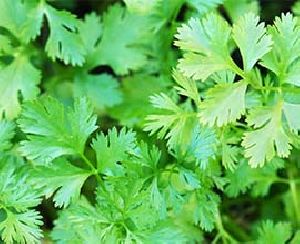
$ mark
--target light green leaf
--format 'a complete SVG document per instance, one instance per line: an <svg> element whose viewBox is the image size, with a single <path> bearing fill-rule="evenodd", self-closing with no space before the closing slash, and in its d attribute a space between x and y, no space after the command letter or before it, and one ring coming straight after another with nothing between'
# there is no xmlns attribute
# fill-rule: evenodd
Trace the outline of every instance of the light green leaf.
<svg viewBox="0 0 300 244"><path fill-rule="evenodd" d="M201 123L211 126L217 125L219 127L234 122L242 116L245 112L245 94L247 86L246 82L241 81L237 83L231 83L219 84L214 87L209 89L206 95L205 101L201 103L200 108L200 119Z"/></svg>
<svg viewBox="0 0 300 244"><path fill-rule="evenodd" d="M48 56L55 60L55 58L59 58L66 64L77 65L81 66L85 61L84 55L86 54L82 41L79 35L75 32L78 30L79 22L74 15L68 12L64 11L59 11L49 5L46 5L44 10L50 27L50 34L45 47L45 51L47 52Z"/></svg>
<svg viewBox="0 0 300 244"><path fill-rule="evenodd" d="M187 23L178 28L178 32L175 36L177 39L174 44L180 47L185 53L183 58L179 62L178 67L181 72L187 76L204 81L209 76L215 72L228 69L231 64L231 59L229 53L228 45L231 29L225 20L217 14L210 14L200 20L193 18Z"/></svg>
<svg viewBox="0 0 300 244"><path fill-rule="evenodd" d="M44 223L41 221L41 217L37 211L33 210L29 210L23 213L16 213L9 211L6 212L7 216L3 221L0 221L0 228L1 238L5 243L10 244L16 243L29 244L35 244L40 242L43 236L42 231L39 227Z"/></svg>
<svg viewBox="0 0 300 244"><path fill-rule="evenodd" d="M74 104L74 108L66 108L59 102L53 98L49 97L46 97L41 99L29 102L25 106L21 118L17 121L23 131L27 136L28 140L21 141L21 150L24 156L31 160L35 160L39 163L48 163L59 156L71 154L82 154L84 149L86 140L97 127L96 125L96 116L93 115L93 110L91 106L85 98L77 99Z"/></svg>
<svg viewBox="0 0 300 244"><path fill-rule="evenodd" d="M249 158L249 163L252 167L263 166L265 161L269 161L276 155L280 157L287 157L290 153L291 147L289 138L286 134L283 128L281 119L282 115L282 104L280 103L270 108L258 108L253 111L247 119L248 124L253 126L258 129L249 132L245 132L243 140L242 145L245 149L245 157Z"/></svg>
<svg viewBox="0 0 300 244"><path fill-rule="evenodd" d="M100 16L98 16L94 13L91 13L84 16L84 21L79 23L79 27L78 27L81 38L84 46L88 54L90 54L95 50L97 42L98 42L102 34L103 28Z"/></svg>
<svg viewBox="0 0 300 244"><path fill-rule="evenodd" d="M187 2L195 8L198 12L198 13L203 14L215 8L220 4L222 4L224 0L188 0Z"/></svg>
<svg viewBox="0 0 300 244"><path fill-rule="evenodd" d="M56 207L66 207L72 202L78 200L80 195L81 189L85 181L92 173L91 171L82 169L72 165L71 163L63 159L59 160L54 160L50 165L46 166L39 166L35 167L31 173L31 177L33 177L33 181L37 188L41 189L44 195L48 198L53 195L55 195L53 199Z"/></svg>
<svg viewBox="0 0 300 244"><path fill-rule="evenodd" d="M147 122L144 128L145 131L151 131L151 135L159 131L158 136L160 138L165 138L169 141L167 143L170 148L179 147L178 142L180 142L181 146L186 147L190 141L192 134L196 121L196 113L191 112L176 105L173 100L166 95L162 93L159 95L155 95L150 97L152 105L156 108L162 109L163 113L161 114L148 115L146 118Z"/></svg>
<svg viewBox="0 0 300 244"><path fill-rule="evenodd" d="M32 99L36 97L39 92L37 86L39 83L41 78L40 71L35 68L31 63L26 56L18 55L12 63L4 67L0 71L0 95L1 93L0 102L0 117L4 113L6 118L11 119L17 116L20 112L21 108L18 96L18 92L20 92L22 96L24 101Z"/></svg>
<svg viewBox="0 0 300 244"><path fill-rule="evenodd" d="M283 111L288 124L292 132L296 133L297 134L300 129L300 121L299 117L300 113L300 104L295 104L287 103L285 102L283 106Z"/></svg>
<svg viewBox="0 0 300 244"><path fill-rule="evenodd" d="M92 104L97 110L102 111L106 108L114 106L120 104L122 101L122 95L119 84L117 80L111 76L106 74L98 75L87 75L77 75L75 78L74 87L74 91L75 97L79 97L86 96Z"/></svg>
<svg viewBox="0 0 300 244"><path fill-rule="evenodd" d="M281 78L281 82L298 85L299 87L299 62L296 62L296 59L299 58L300 48L300 29L297 23L297 19L293 17L291 13L283 14L282 13L281 18L276 17L273 26L268 28L268 32L272 37L274 44L271 52L265 55L262 59L262 65L271 70L278 76Z"/></svg>
<svg viewBox="0 0 300 244"><path fill-rule="evenodd" d="M134 70L142 67L145 63L146 57L142 50L136 43L141 43L143 35L145 34L147 29L146 20L143 16L135 15L126 11L126 9L117 4L110 7L107 12L103 16L103 34L94 57L94 65L110 65L117 74L123 75L127 74L130 70Z"/></svg>
<svg viewBox="0 0 300 244"><path fill-rule="evenodd" d="M11 148L12 145L10 141L13 137L14 135L14 131L15 127L13 123L8 121L2 120L0 122L0 151L1 153L10 148Z"/></svg>
<svg viewBox="0 0 300 244"><path fill-rule="evenodd" d="M278 244L286 243L290 238L292 234L292 228L290 223L286 222L279 222L275 224L271 220L267 220L263 222L262 223L258 230L259 237L256 241L257 244L263 244L267 243Z"/></svg>
<svg viewBox="0 0 300 244"><path fill-rule="evenodd" d="M271 36L266 34L266 30L263 23L258 24L259 22L259 17L254 15L253 13L249 13L239 19L236 24L233 25L233 37L237 45L240 49L242 55L243 61L244 71L250 71L258 60L271 50L272 42Z"/></svg>
<svg viewBox="0 0 300 244"><path fill-rule="evenodd" d="M120 164L124 164L127 162L123 162L128 158L128 153L133 152L136 146L135 137L135 133L130 130L126 132L126 129L123 129L118 133L114 127L111 131L110 129L107 136L102 133L97 135L93 141L92 146L96 153L97 161L97 167L100 173L111 175L118 175L122 174L123 168Z"/></svg>

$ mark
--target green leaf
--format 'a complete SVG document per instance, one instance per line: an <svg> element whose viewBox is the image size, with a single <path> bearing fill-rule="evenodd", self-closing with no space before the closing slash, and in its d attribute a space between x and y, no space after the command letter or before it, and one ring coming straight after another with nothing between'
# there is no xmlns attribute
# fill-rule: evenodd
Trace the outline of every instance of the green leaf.
<svg viewBox="0 0 300 244"><path fill-rule="evenodd" d="M253 125L256 130L244 133L242 145L245 149L245 157L249 159L249 163L252 167L263 166L265 161L269 161L276 155L280 157L287 157L290 153L291 147L289 138L286 134L283 128L281 119L282 115L282 104L278 103L273 107L269 108L265 107L254 109L247 119L248 125Z"/></svg>
<svg viewBox="0 0 300 244"><path fill-rule="evenodd" d="M43 235L41 229L39 228L43 223L41 217L37 211L32 209L42 202L40 196L27 179L28 179L27 175L21 173L16 169L18 164L21 164L13 157L5 157L0 159L0 217L0 238L6 243L35 243L39 242Z"/></svg>
<svg viewBox="0 0 300 244"><path fill-rule="evenodd" d="M162 110L164 114L160 114L148 115L146 118L147 122L144 128L145 131L151 131L151 134L158 132L158 138L166 138L168 141L168 146L172 148L179 147L186 147L190 141L192 133L196 120L196 114L180 107L170 98L166 94L160 93L162 94L151 96L150 98L152 103L154 107ZM180 143L178 146L178 141Z"/></svg>
<svg viewBox="0 0 300 244"><path fill-rule="evenodd" d="M8 121L2 120L0 122L0 151L1 153L8 149L10 149L12 145L10 141L14 136L14 133L15 127L13 123Z"/></svg>
<svg viewBox="0 0 300 244"><path fill-rule="evenodd" d="M271 36L266 34L266 30L263 23L258 24L259 22L259 17L254 15L253 13L249 13L239 19L236 24L233 25L233 37L237 45L240 49L242 55L243 61L244 71L250 71L258 60L271 50L272 42Z"/></svg>
<svg viewBox="0 0 300 244"><path fill-rule="evenodd" d="M25 11L29 12L26 19L24 23L24 28L22 33L23 39L27 42L35 38L40 35L44 16L46 17L50 29L50 33L46 43L45 50L50 58L54 61L57 58L62 60L66 64L77 65L81 66L85 61L86 50L85 50L82 39L78 33L80 22L75 16L70 13L65 11L61 11L57 10L48 4L44 2L36 3L33 2L28 4L28 9Z"/></svg>
<svg viewBox="0 0 300 244"><path fill-rule="evenodd" d="M263 222L262 223L258 230L259 237L256 241L256 243L261 244L270 243L279 244L286 243L290 238L292 234L292 231L291 224L287 222L279 222L275 224L271 220L267 220Z"/></svg>
<svg viewBox="0 0 300 244"><path fill-rule="evenodd" d="M291 84L300 85L298 79L299 75L298 72L299 62L295 60L299 57L300 47L300 30L297 24L297 19L293 17L290 13L285 14L281 14L281 18L276 17L273 26L268 28L268 32L272 37L274 44L271 52L265 55L262 60L262 65L274 72L278 76L283 80L280 81Z"/></svg>
<svg viewBox="0 0 300 244"><path fill-rule="evenodd" d="M37 86L40 82L41 76L40 71L35 68L31 63L26 56L19 55L14 59L12 63L0 69L0 95L1 93L0 102L0 115L4 114L9 119L15 118L20 112L21 108L19 98L19 91L24 101L30 100L35 98L39 92Z"/></svg>
<svg viewBox="0 0 300 244"><path fill-rule="evenodd" d="M283 112L285 116L287 123L292 132L294 132L296 135L300 129L300 122L299 118L300 110L300 104L293 104L285 102L283 106Z"/></svg>
<svg viewBox="0 0 300 244"><path fill-rule="evenodd" d="M108 131L108 135L106 136L102 133L97 135L93 141L92 146L96 153L97 161L97 167L99 172L103 174L112 175L118 175L122 174L123 168L120 164L125 164L124 160L125 161L128 157L128 153L133 152L136 146L135 137L135 133L130 130L128 131L124 128L118 133L116 129L114 128Z"/></svg>
<svg viewBox="0 0 300 244"><path fill-rule="evenodd" d="M203 14L215 8L220 4L222 4L224 0L188 0L187 2L195 8L198 12L198 13Z"/></svg>
<svg viewBox="0 0 300 244"><path fill-rule="evenodd" d="M0 231L2 240L6 243L11 244L17 242L17 243L32 244L39 243L42 237L43 237L41 229L39 228L43 223L40 216L37 211L33 210L29 210L23 213L14 213L10 211L6 211L6 217L4 221L0 222Z"/></svg>
<svg viewBox="0 0 300 244"><path fill-rule="evenodd" d="M195 81L184 76L179 72L175 70L174 69L173 74L174 79L178 86L175 87L176 91L177 89L178 94L191 98L195 103L198 107L199 106L201 102L197 87Z"/></svg>
<svg viewBox="0 0 300 244"><path fill-rule="evenodd" d="M146 116L156 112L156 110L151 104L149 100L149 96L165 91L166 87L169 83L169 80L166 80L161 77L156 77L148 75L141 74L139 75L129 76L122 80L122 84L123 102L119 105L115 106L108 111L111 116L119 120L121 124L131 127L135 125L141 126L143 123Z"/></svg>
<svg viewBox="0 0 300 244"><path fill-rule="evenodd" d="M146 57L141 48L137 44L141 41L147 27L144 17L127 12L125 8L121 7L118 3L109 8L107 12L103 16L103 34L94 57L94 65L110 65L118 75L125 75L131 70L135 70L142 67L145 63Z"/></svg>
<svg viewBox="0 0 300 244"><path fill-rule="evenodd" d="M217 140L216 139L215 131L211 128L209 128L201 126L195 126L191 139L190 145L188 147L188 153L191 154L199 160L202 167L205 168L208 163L208 160L215 157Z"/></svg>
<svg viewBox="0 0 300 244"><path fill-rule="evenodd" d="M102 111L107 108L120 104L122 101L122 95L119 84L117 80L111 76L106 74L100 75L79 75L75 77L74 88L74 93L75 97L79 97L86 96L92 104L97 110Z"/></svg>
<svg viewBox="0 0 300 244"><path fill-rule="evenodd" d="M179 47L185 52L183 58L179 60L178 69L185 75L191 78L204 80L211 75L216 72L228 69L231 64L231 59L229 53L228 43L230 38L231 29L225 20L217 14L210 14L200 20L193 18L189 20L188 24L184 24L178 28L178 32L175 36L176 38L175 45Z"/></svg>
<svg viewBox="0 0 300 244"><path fill-rule="evenodd" d="M46 166L39 166L35 167L31 173L31 177L33 177L33 181L37 188L41 189L44 195L48 198L53 195L55 195L53 199L56 207L67 207L71 202L75 201L79 198L82 187L85 181L92 173L90 170L85 170L72 165L71 163L63 159L59 160L59 159L53 161L50 165Z"/></svg>
<svg viewBox="0 0 300 244"><path fill-rule="evenodd" d="M212 88L210 88L206 94L206 98L200 105L200 119L201 123L211 126L217 125L216 126L220 127L229 123L233 123L242 116L245 112L245 95L247 86L246 82L241 81L237 83L231 83L219 84Z"/></svg>
<svg viewBox="0 0 300 244"><path fill-rule="evenodd" d="M255 0L238 0L240 1L232 0L225 0L223 5L226 11L233 22L236 22L240 17L245 15L250 12L257 14L261 13L260 12L260 5L259 1Z"/></svg>
<svg viewBox="0 0 300 244"><path fill-rule="evenodd" d="M78 27L81 38L88 55L92 53L95 50L97 43L102 35L103 29L101 18L94 13L91 13L84 16L84 21L79 23L79 27Z"/></svg>
<svg viewBox="0 0 300 244"><path fill-rule="evenodd" d="M277 178L277 170L283 168L284 164L284 161L277 158L275 158L268 163L268 164L261 168L257 168L253 169L248 165L246 160L242 160L237 166L234 171L226 171L226 178L228 179L228 183L225 188L225 193L230 197L237 197L241 194L245 194L247 190L251 189L251 193L254 197L261 196L266 196L269 192L269 190L273 183L275 183Z"/></svg>
<svg viewBox="0 0 300 244"><path fill-rule="evenodd" d="M75 16L65 11L58 11L49 5L47 5L44 11L48 21L50 28L50 34L46 44L45 49L48 55L53 61L56 58L62 59L65 64L77 65L82 66L85 60L84 56L86 53L82 42L79 35L76 32L78 28L79 23Z"/></svg>
<svg viewBox="0 0 300 244"><path fill-rule="evenodd" d="M96 116L93 115L93 110L92 108L85 98L77 99L74 104L74 108L66 108L59 102L53 98L49 97L46 97L41 99L29 102L25 106L22 114L18 122L23 132L27 134L28 140L21 141L21 150L24 156L31 160L35 160L40 163L48 163L59 156L71 154L83 154L85 144L87 139L96 128Z"/></svg>

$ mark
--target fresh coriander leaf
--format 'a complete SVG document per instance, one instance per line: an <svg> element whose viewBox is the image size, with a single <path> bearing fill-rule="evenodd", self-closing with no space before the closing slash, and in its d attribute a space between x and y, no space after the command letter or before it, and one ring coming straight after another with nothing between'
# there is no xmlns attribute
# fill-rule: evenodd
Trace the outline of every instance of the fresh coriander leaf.
<svg viewBox="0 0 300 244"><path fill-rule="evenodd" d="M187 2L195 8L198 12L198 13L203 14L215 8L220 4L222 4L224 0L188 0Z"/></svg>
<svg viewBox="0 0 300 244"><path fill-rule="evenodd" d="M0 123L0 151L1 153L5 151L6 150L10 149L12 145L10 141L13 138L14 134L15 127L13 123L9 121L3 120L1 120Z"/></svg>
<svg viewBox="0 0 300 244"><path fill-rule="evenodd" d="M286 243L290 238L292 234L292 231L290 223L286 222L279 222L275 224L271 220L267 220L263 222L262 223L260 228L258 228L258 233L259 237L256 241L256 243L260 244L267 243L272 243L277 244Z"/></svg>
<svg viewBox="0 0 300 244"><path fill-rule="evenodd" d="M33 177L33 181L37 188L39 188L47 198L54 195L53 199L56 207L67 207L71 202L75 201L79 198L82 187L85 181L92 173L90 170L85 170L72 165L71 163L63 159L58 159L53 161L50 165L44 166L39 166L35 167L31 173L31 177Z"/></svg>
<svg viewBox="0 0 300 244"><path fill-rule="evenodd" d="M120 104L122 101L122 95L119 84L117 80L111 76L106 74L102 74L100 75L79 75L75 77L74 86L74 93L76 97L86 96L93 105L97 110L102 111L106 108L114 106Z"/></svg>
<svg viewBox="0 0 300 244"><path fill-rule="evenodd" d="M88 55L90 55L95 49L102 35L103 28L101 20L101 17L96 15L95 13L91 13L84 16L84 21L79 23L79 27L78 27L81 38Z"/></svg>
<svg viewBox="0 0 300 244"><path fill-rule="evenodd" d="M208 77L216 72L228 69L231 64L231 59L229 53L228 43L230 39L231 28L223 18L216 14L210 14L200 20L193 18L187 23L178 28L178 32L175 36L176 38L175 45L179 47L185 52L183 58L179 60L178 68L184 75L196 79L200 79L203 81Z"/></svg>
<svg viewBox="0 0 300 244"><path fill-rule="evenodd" d="M254 15L253 13L249 13L239 19L236 24L233 25L233 29L232 31L234 39L241 52L243 60L244 70L248 72L252 69L256 62L271 50L272 43L273 43L270 35L266 34L266 30L263 23L258 24L259 22L259 17Z"/></svg>
<svg viewBox="0 0 300 244"><path fill-rule="evenodd" d="M293 104L285 102L283 106L283 112L285 116L287 123L292 132L294 132L296 135L300 129L300 122L299 118L300 110L300 104Z"/></svg>
<svg viewBox="0 0 300 244"><path fill-rule="evenodd" d="M83 42L80 36L77 32L80 25L80 21L72 14L63 10L59 11L48 4L44 2L38 3L29 3L29 9L27 10L29 13L24 24L24 28L22 33L24 41L28 42L33 39L40 35L44 16L46 17L50 29L50 33L46 43L45 50L50 58L54 61L57 58L62 60L66 64L77 65L82 66L85 60L86 51L84 47Z"/></svg>
<svg viewBox="0 0 300 244"><path fill-rule="evenodd" d="M40 83L41 77L40 71L35 68L31 63L26 56L19 55L14 59L12 63L6 66L0 70L0 91L1 95L0 102L0 112L1 116L4 112L6 118L11 119L16 117L21 111L21 107L18 95L19 91L20 92L24 101L30 100L35 98L39 92L37 85ZM6 101L10 101L9 103Z"/></svg>
<svg viewBox="0 0 300 244"><path fill-rule="evenodd" d="M265 161L269 161L276 155L280 157L287 157L290 153L291 147L289 138L286 134L282 125L281 116L282 118L282 104L280 103L270 108L265 107L254 109L247 119L248 125L253 125L256 130L248 132L245 132L242 144L242 146L246 148L245 155L249 159L249 163L252 167L263 166ZM276 147L276 153L274 152Z"/></svg>
<svg viewBox="0 0 300 244"><path fill-rule="evenodd" d="M217 140L216 139L215 131L211 128L209 128L201 126L196 126L193 131L190 144L188 147L188 154L192 154L199 162L203 169L208 164L208 160L215 157Z"/></svg>
<svg viewBox="0 0 300 244"><path fill-rule="evenodd" d="M33 244L39 242L43 236L40 227L44 223L41 221L41 217L37 211L33 210L29 210L23 213L16 213L9 211L6 212L6 217L4 221L0 223L0 228L1 236L2 240L6 243L24 243Z"/></svg>
<svg viewBox="0 0 300 244"><path fill-rule="evenodd" d="M166 94L160 93L162 94L151 96L150 98L152 103L154 107L162 110L165 114L160 114L150 115L146 117L147 122L144 128L145 131L151 131L151 135L158 131L159 138L166 138L168 141L168 146L172 148L176 147L179 140L184 148L189 143L191 136L196 120L196 114L180 107L170 98Z"/></svg>
<svg viewBox="0 0 300 244"><path fill-rule="evenodd" d="M201 123L211 126L215 125L219 127L234 122L242 116L245 112L245 95L247 86L246 82L240 81L242 82L234 83L219 84L212 88L210 88L206 94L206 98L200 105L200 119Z"/></svg>
<svg viewBox="0 0 300 244"><path fill-rule="evenodd" d="M100 173L111 175L118 175L122 174L123 168L121 164L126 162L124 162L128 157L128 153L133 152L136 146L135 137L135 133L130 130L126 132L126 129L123 129L118 133L115 127L114 129L108 131L108 135L106 136L102 133L97 135L93 141L92 146L96 153L97 159L97 167Z"/></svg>
<svg viewBox="0 0 300 244"><path fill-rule="evenodd" d="M83 154L85 144L87 139L96 128L96 118L93 114L93 110L90 104L85 98L77 99L74 104L74 108L65 108L63 104L51 97L46 97L41 99L29 102L25 106L22 114L18 122L23 132L27 134L28 140L21 141L21 150L24 156L31 160L35 160L40 163L48 163L59 156L71 154Z"/></svg>
<svg viewBox="0 0 300 244"><path fill-rule="evenodd" d="M103 34L94 57L94 63L98 65L110 65L117 74L123 75L128 74L129 70L135 70L142 67L145 63L146 57L141 48L136 44L142 40L144 32L147 27L145 17L137 15L127 12L125 8L121 7L118 3L109 8L103 17Z"/></svg>
<svg viewBox="0 0 300 244"><path fill-rule="evenodd" d="M17 163L13 157L5 157L0 159L0 212L4 213L0 220L0 238L6 243L38 243L43 236L40 227L43 223L40 214L32 208L35 207L41 202L40 196L37 192L29 183L27 175L20 174L20 172L16 170Z"/></svg>
<svg viewBox="0 0 300 244"><path fill-rule="evenodd" d="M300 38L300 30L297 24L297 19L293 17L290 13L282 14L281 18L277 17L275 18L274 25L268 28L268 32L272 37L274 44L271 52L265 55L262 59L262 65L274 72L282 80L279 82L283 82L296 85L299 85L298 80L299 75L297 70L298 64L297 58L299 57L300 45L299 36Z"/></svg>

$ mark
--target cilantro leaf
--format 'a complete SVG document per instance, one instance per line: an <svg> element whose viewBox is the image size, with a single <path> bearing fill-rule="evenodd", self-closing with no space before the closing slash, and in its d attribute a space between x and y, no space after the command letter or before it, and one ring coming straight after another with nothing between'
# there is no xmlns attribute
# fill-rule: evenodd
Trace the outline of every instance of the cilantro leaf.
<svg viewBox="0 0 300 244"><path fill-rule="evenodd" d="M0 70L0 91L1 95L0 102L0 114L4 113L7 118L10 119L14 118L20 113L21 107L18 97L19 90L24 100L30 100L35 98L39 92L37 86L40 82L41 76L40 71L34 67L26 56L19 55L14 59L12 63L5 67ZM7 102L9 99L9 103Z"/></svg>
<svg viewBox="0 0 300 244"><path fill-rule="evenodd" d="M142 37L146 26L144 17L127 12L125 8L121 7L118 3L109 8L107 12L103 16L103 34L94 56L94 64L101 65L110 65L117 74L123 75L127 74L131 70L135 70L145 65L146 57L141 48L136 44ZM124 57L126 57L126 61L124 61ZM118 36L118 38L114 37Z"/></svg>
<svg viewBox="0 0 300 244"><path fill-rule="evenodd" d="M58 159L53 161L53 163L47 166L39 166L35 167L31 173L31 177L33 177L33 181L37 188L41 189L44 195L47 197L54 195L53 199L56 207L65 207L69 205L71 201L75 201L79 198L81 189L85 181L91 174L90 170L85 170L72 165L65 160L61 159L61 160Z"/></svg>
<svg viewBox="0 0 300 244"><path fill-rule="evenodd" d="M259 238L255 242L259 244L268 243L273 243L275 244L286 243L287 240L291 238L292 232L290 223L286 222L279 222L275 224L271 220L267 220L263 222L262 222L260 227L258 229Z"/></svg>
<svg viewBox="0 0 300 244"><path fill-rule="evenodd" d="M236 24L233 25L233 37L237 45L240 49L242 55L244 68L245 71L250 71L258 60L271 50L272 41L271 36L266 34L266 30L263 23L258 24L259 20L259 17L254 15L253 13L249 13L239 19Z"/></svg>
<svg viewBox="0 0 300 244"><path fill-rule="evenodd" d="M131 131L127 131L123 128L118 134L116 129L114 128L108 131L108 135L106 136L102 133L97 135L93 141L92 146L96 153L97 159L97 167L100 173L111 175L119 175L122 171L122 167L116 163L124 163L122 162L128 158L127 153L134 150L136 146L135 143L135 133Z"/></svg>
<svg viewBox="0 0 300 244"><path fill-rule="evenodd" d="M5 150L10 149L12 145L10 141L12 139L14 135L14 131L15 127L13 123L8 121L2 120L0 122L0 152L4 152Z"/></svg>
<svg viewBox="0 0 300 244"><path fill-rule="evenodd" d="M27 175L20 174L16 169L17 164L13 157L5 157L0 159L0 236L5 243L12 243L16 242L21 243L36 243L43 237L41 229L39 228L43 223L40 214L32 208L39 204L41 200L40 196L29 183Z"/></svg>
<svg viewBox="0 0 300 244"><path fill-rule="evenodd" d="M122 101L122 94L118 83L116 79L111 76L104 74L100 75L79 75L75 77L74 86L74 93L76 97L86 96L93 105L97 110L102 111L108 107L112 107L121 103Z"/></svg>
<svg viewBox="0 0 300 244"><path fill-rule="evenodd" d="M85 60L86 51L84 47L83 42L80 36L77 32L79 28L80 23L75 16L70 13L66 11L61 11L57 10L50 5L44 2L37 3L31 4L30 3L28 11L29 13L24 24L24 28L22 34L26 42L28 42L33 39L40 35L44 16L46 17L50 30L50 34L48 38L46 43L45 50L50 58L54 60L57 58L62 60L66 64L77 65L82 66Z"/></svg>
<svg viewBox="0 0 300 244"><path fill-rule="evenodd" d="M274 44L271 52L265 55L262 60L262 65L273 71L276 75L282 79L280 82L283 82L296 85L299 85L297 77L297 71L298 61L296 61L299 56L300 46L299 38L300 36L300 30L298 25L297 27L297 19L293 17L290 13L282 14L281 18L276 17L273 26L268 28L268 32L272 37Z"/></svg>
<svg viewBox="0 0 300 244"><path fill-rule="evenodd" d="M231 65L231 61L228 44L230 37L231 29L225 20L217 14L210 14L200 20L193 18L187 23L178 28L178 32L175 36L176 38L175 45L179 47L185 52L183 58L179 60L178 69L185 75L191 78L204 80L211 75L216 72L228 69Z"/></svg>
<svg viewBox="0 0 300 244"><path fill-rule="evenodd" d="M35 160L42 163L48 163L59 156L71 154L82 154L84 149L85 143L87 139L96 128L96 118L93 114L93 109L84 97L75 101L73 109L69 108L65 108L62 104L53 98L47 97L41 99L29 102L25 106L22 114L18 122L22 130L28 135L28 140L21 141L21 150L24 156L31 160Z"/></svg>
<svg viewBox="0 0 300 244"><path fill-rule="evenodd" d="M276 148L276 155L280 157L287 157L290 153L291 146L289 137L288 137L283 128L281 119L282 115L282 104L280 103L272 107L267 109L266 107L254 109L247 119L247 123L250 125L254 125L254 128L259 128L249 132L245 132L242 144L246 149L245 154L246 157L249 158L249 163L252 167L263 166L265 162L265 160L270 161L275 155L275 146Z"/></svg>
<svg viewBox="0 0 300 244"><path fill-rule="evenodd" d="M200 119L201 123L206 124L210 126L216 125L219 127L235 121L241 117L245 112L245 94L247 86L246 82L241 81L237 83L231 83L219 84L212 88L210 88L206 94L206 98L200 105Z"/></svg>
<svg viewBox="0 0 300 244"><path fill-rule="evenodd" d="M158 131L159 131L158 138L164 138L168 139L168 147L174 148L179 140L185 148L186 145L190 140L195 123L196 115L195 113L189 111L189 109L184 109L180 107L170 98L166 94L160 93L162 94L151 96L150 98L152 103L154 107L163 110L165 114L160 114L150 115L146 117L147 122L144 128L145 131L151 131L151 135Z"/></svg>

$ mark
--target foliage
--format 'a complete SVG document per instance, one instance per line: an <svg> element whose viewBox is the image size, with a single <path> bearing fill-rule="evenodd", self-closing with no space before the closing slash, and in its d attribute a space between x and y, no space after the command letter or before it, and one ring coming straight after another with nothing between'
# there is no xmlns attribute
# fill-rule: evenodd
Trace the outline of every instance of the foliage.
<svg viewBox="0 0 300 244"><path fill-rule="evenodd" d="M9 243L162 243L299 243L300 234L300 163L300 96L300 49L299 2L292 7L293 13L282 13L267 24L259 18L267 15L258 1L208 0L133 0L115 1L86 1L86 10L82 10L77 1L15 0L0 0L0 242Z"/></svg>

